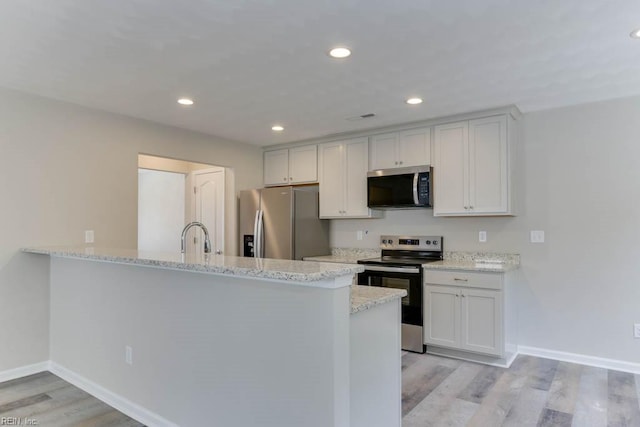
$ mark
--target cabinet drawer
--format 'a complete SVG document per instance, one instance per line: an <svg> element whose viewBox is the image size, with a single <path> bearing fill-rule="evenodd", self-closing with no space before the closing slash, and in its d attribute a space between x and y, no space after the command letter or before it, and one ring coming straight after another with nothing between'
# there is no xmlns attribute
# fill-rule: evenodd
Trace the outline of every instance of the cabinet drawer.
<svg viewBox="0 0 640 427"><path fill-rule="evenodd" d="M503 275L499 273L473 272L463 271L435 270L431 270L425 269L424 278L425 283L452 286L470 287L501 290L503 289Z"/></svg>

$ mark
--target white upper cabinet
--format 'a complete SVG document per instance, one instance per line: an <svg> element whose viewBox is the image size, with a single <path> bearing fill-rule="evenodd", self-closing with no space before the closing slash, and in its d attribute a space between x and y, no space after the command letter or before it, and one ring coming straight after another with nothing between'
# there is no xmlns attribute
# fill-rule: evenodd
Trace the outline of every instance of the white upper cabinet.
<svg viewBox="0 0 640 427"><path fill-rule="evenodd" d="M284 185L288 183L288 179L289 149L281 149L283 150L270 151L264 152L264 185Z"/></svg>
<svg viewBox="0 0 640 427"><path fill-rule="evenodd" d="M287 185L317 182L317 145L311 145L287 149L283 149L264 152L264 185L268 186Z"/></svg>
<svg viewBox="0 0 640 427"><path fill-rule="evenodd" d="M318 158L319 170L319 188L320 218L368 218L381 216L382 212L372 210L367 207L367 190L368 144L367 138L357 138L349 140L339 141L319 145L319 154Z"/></svg>
<svg viewBox="0 0 640 427"><path fill-rule="evenodd" d="M427 165L431 164L431 127L371 136L370 141L370 160L369 169L372 170Z"/></svg>
<svg viewBox="0 0 640 427"><path fill-rule="evenodd" d="M506 114L490 117L435 126L434 137L434 216L503 215L511 215L510 151L508 137L509 133L507 128L510 124Z"/></svg>

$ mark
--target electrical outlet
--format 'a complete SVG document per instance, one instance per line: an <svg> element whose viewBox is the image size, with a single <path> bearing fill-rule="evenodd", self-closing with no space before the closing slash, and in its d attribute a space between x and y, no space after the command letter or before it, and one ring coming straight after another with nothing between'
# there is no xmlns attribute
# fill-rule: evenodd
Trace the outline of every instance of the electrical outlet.
<svg viewBox="0 0 640 427"><path fill-rule="evenodd" d="M483 242L481 243L487 242L487 232L485 231L479 231L479 242Z"/></svg>
<svg viewBox="0 0 640 427"><path fill-rule="evenodd" d="M134 364L133 363L133 354L132 347L130 346L125 346L125 362L130 365Z"/></svg>
<svg viewBox="0 0 640 427"><path fill-rule="evenodd" d="M363 232L362 230L358 230L357 233L357 240L361 241L362 239L363 241Z"/></svg>
<svg viewBox="0 0 640 427"><path fill-rule="evenodd" d="M636 323L635 325L634 323L634 338L640 338L640 323Z"/></svg>
<svg viewBox="0 0 640 427"><path fill-rule="evenodd" d="M85 243L94 243L94 231L92 230L86 230L85 233Z"/></svg>
<svg viewBox="0 0 640 427"><path fill-rule="evenodd" d="M545 239L545 235L544 231L540 230L532 230L530 233L530 242L533 243L544 243Z"/></svg>

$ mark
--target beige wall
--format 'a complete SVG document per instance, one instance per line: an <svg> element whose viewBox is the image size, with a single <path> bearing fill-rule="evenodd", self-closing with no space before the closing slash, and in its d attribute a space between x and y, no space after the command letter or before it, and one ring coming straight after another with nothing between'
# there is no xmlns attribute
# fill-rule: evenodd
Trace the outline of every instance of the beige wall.
<svg viewBox="0 0 640 427"><path fill-rule="evenodd" d="M520 321L520 345L640 363L640 339L633 339L633 323L640 323L640 119L640 97L636 97L526 114L522 122L522 136L518 150L519 164L517 189L519 216L509 218L434 218L431 211L388 211L384 219L332 221L332 247L377 247L379 234L444 234L445 250L513 252L522 254ZM546 244L529 244L529 230L545 230ZM488 243L478 243L479 230L488 231ZM356 241L356 230L369 230L363 241Z"/></svg>
<svg viewBox="0 0 640 427"><path fill-rule="evenodd" d="M48 260L44 257L20 254L19 248L25 246L82 244L86 229L95 230L96 246L135 247L137 236L137 180L138 154L142 153L230 167L235 170L236 190L259 187L262 180L262 157L260 148L143 121L83 108L74 105L0 89L0 344L0 371L48 359Z"/></svg>

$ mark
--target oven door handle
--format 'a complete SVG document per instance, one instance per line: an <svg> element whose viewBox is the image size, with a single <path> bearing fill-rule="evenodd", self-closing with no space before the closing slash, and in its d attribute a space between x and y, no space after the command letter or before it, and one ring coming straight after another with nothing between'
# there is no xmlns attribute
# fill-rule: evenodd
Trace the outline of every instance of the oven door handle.
<svg viewBox="0 0 640 427"><path fill-rule="evenodd" d="M390 272L407 273L420 274L420 269L416 267L390 267L376 266L364 265L365 272L370 271Z"/></svg>

